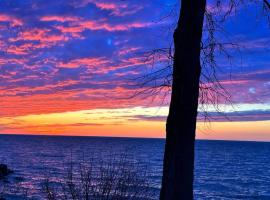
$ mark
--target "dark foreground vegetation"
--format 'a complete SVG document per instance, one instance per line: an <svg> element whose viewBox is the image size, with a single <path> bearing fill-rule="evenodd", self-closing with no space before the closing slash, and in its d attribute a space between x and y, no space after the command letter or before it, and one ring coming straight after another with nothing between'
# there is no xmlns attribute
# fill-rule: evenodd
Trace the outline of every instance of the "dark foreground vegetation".
<svg viewBox="0 0 270 200"><path fill-rule="evenodd" d="M125 156L120 159L113 159L108 162L101 162L97 165L94 166L89 163L81 163L75 168L71 162L65 177L60 181L55 182L49 178L45 179L42 190L45 195L47 200L59 200L57 199L68 200L70 199L75 200L112 200L147 199L153 199L153 194L151 191L149 183L145 177L147 172L146 167L127 159Z"/></svg>
<svg viewBox="0 0 270 200"><path fill-rule="evenodd" d="M8 200L7 193L16 199L23 199L28 200L33 199L56 200L144 200L155 199L156 194L151 188L150 182L146 179L147 171L146 166L143 166L133 160L123 156L119 159L112 159L106 162L100 161L98 163L94 162L84 162L77 164L70 162L66 168L65 173L63 173L56 178L55 174L50 173L46 174L39 191L38 197L33 197L31 189L23 189L19 184L14 188L8 188L8 181L4 184L0 185L0 200Z"/></svg>

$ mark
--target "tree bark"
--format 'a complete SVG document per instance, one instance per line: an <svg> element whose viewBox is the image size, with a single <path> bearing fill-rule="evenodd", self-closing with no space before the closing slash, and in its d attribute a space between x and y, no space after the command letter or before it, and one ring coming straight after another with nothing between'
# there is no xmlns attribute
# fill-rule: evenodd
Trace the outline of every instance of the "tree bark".
<svg viewBox="0 0 270 200"><path fill-rule="evenodd" d="M175 50L174 55L172 92L169 113L166 126L166 139L163 168L163 174L161 191L160 196L160 200L192 200L193 198L194 157L195 137L199 90L199 81L201 72L200 57L200 48L202 36L203 23L206 3L206 0L182 0L179 19L177 27L174 33L174 44Z"/></svg>

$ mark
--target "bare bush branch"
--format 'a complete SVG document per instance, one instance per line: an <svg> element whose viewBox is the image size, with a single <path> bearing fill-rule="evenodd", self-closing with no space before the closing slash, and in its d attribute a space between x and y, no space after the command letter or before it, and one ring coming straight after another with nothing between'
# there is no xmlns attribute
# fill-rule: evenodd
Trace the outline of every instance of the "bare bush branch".
<svg viewBox="0 0 270 200"><path fill-rule="evenodd" d="M101 161L99 165L95 165L92 163L80 163L78 168L75 170L72 163L69 168L66 177L63 181L55 182L47 178L43 184L43 192L46 200L57 200L55 199L68 200L70 199L75 200L125 200L153 199L154 194L152 193L150 185L147 179L145 179L148 170L143 166L140 165L133 160L131 160L126 156L114 157L108 161Z"/></svg>

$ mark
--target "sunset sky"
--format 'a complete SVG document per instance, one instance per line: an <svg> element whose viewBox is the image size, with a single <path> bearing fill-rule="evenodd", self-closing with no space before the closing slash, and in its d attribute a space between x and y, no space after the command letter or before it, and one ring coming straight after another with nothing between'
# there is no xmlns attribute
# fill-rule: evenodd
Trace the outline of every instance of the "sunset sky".
<svg viewBox="0 0 270 200"><path fill-rule="evenodd" d="M151 59L147 59L146 53L154 49L167 48L172 44L172 31L175 25L177 17L177 9L176 0L59 0L1 0L0 5L0 133L7 134L32 134L110 136L145 137L165 137L165 122L168 111L169 97L160 92L153 98L148 95L140 95L133 97L133 94L152 85L147 84L139 88L140 77L154 70L159 69L165 65L167 60L162 60L154 66ZM225 88L230 92L232 104L221 104L221 109L230 120L218 113L209 105L209 112L215 119L210 123L205 123L199 118L197 133L197 139L218 139L270 141L270 29L269 23L261 14L262 6L252 4L240 7L238 13L232 15L224 26L226 31L226 40L236 42L241 46L239 51L231 51L233 55L232 64L221 56L217 58L218 64L218 77ZM211 9L211 2L207 8Z"/></svg>

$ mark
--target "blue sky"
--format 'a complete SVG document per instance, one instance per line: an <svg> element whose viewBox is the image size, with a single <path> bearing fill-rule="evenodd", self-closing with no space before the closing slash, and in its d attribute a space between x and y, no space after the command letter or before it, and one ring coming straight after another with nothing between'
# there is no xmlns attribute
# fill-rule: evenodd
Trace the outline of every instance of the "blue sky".
<svg viewBox="0 0 270 200"><path fill-rule="evenodd" d="M122 98L132 95L135 90L146 89L133 87L137 82L136 78L146 74L163 66L168 61L162 56L160 63L153 66L151 60L146 60L145 53L154 49L167 48L172 44L172 33L177 19L178 7L177 1L171 0L136 1L108 0L57 0L36 1L30 0L18 0L8 1L0 1L0 113L2 132L9 132L15 129L18 133L24 125L17 122L14 118L22 116L71 112L100 109L121 109L138 107L149 108L161 106L167 108L168 104L168 98L161 105L162 93L153 101L150 97L140 96L133 98ZM270 121L270 34L269 21L261 15L262 6L258 4L249 4L239 7L236 14L232 14L223 26L225 31L217 37L219 41L232 42L239 44L239 50L228 48L233 58L231 63L222 56L217 54L217 74L221 82L231 95L231 100L234 105L233 111L228 112L229 107L224 111L235 121ZM134 116L137 120L156 121L164 121L165 113L150 118L143 112ZM217 116L217 121L225 121L225 117L221 117L215 111L211 111L213 116ZM207 6L210 10L212 2ZM223 9L227 8L225 3Z"/></svg>

